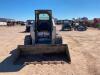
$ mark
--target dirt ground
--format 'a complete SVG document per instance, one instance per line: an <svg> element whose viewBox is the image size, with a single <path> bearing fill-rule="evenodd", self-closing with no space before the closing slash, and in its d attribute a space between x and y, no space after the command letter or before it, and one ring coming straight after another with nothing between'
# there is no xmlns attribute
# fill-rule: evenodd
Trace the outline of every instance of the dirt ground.
<svg viewBox="0 0 100 75"><path fill-rule="evenodd" d="M72 61L71 64L39 64L33 65L35 64L23 65L25 66L19 65L12 65L11 60L12 62L13 58L14 57L10 58L11 54L9 54L12 50L16 49L17 45L19 45L23 44L24 36L28 34L29 33L23 33L23 32L25 29L26 28L22 26L16 26L14 27L0 27L0 75L32 75L100 75L100 30L94 29L95 28L90 28L86 31L82 32L74 31L58 31L61 27L59 26L57 26L57 32L59 32L61 36L62 34L63 39L63 43L68 44L69 49Z"/></svg>

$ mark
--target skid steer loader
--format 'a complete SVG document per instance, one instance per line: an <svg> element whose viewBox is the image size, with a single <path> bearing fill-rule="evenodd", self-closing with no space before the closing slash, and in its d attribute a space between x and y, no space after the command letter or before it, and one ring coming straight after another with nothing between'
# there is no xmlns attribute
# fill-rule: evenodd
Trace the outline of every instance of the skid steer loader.
<svg viewBox="0 0 100 75"><path fill-rule="evenodd" d="M25 36L24 45L18 45L17 51L18 53L18 57L21 56L27 56L39 54L45 55L46 53L46 55L53 54L53 55L58 54L58 55L62 53L65 53L67 58L66 59L66 60L69 64L71 61L69 52L67 44L62 44L62 37L60 36L56 33L56 29L54 21L52 18L52 10L35 10L35 21L33 25L31 27L30 31L30 35Z"/></svg>

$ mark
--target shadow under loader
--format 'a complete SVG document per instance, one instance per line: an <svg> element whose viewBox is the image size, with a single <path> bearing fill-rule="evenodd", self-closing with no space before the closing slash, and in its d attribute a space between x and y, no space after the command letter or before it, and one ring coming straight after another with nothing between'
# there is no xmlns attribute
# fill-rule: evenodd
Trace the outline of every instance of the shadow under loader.
<svg viewBox="0 0 100 75"><path fill-rule="evenodd" d="M6 72L14 72L18 71L24 67L24 65L14 65L14 63L16 55L16 49L14 50L10 53L12 55L3 60L0 64L0 73L3 72L3 73Z"/></svg>
<svg viewBox="0 0 100 75"><path fill-rule="evenodd" d="M32 55L34 54L30 55L28 55L24 56L26 55L22 55L18 56L17 53L18 55L17 50L18 49L13 50L9 53L12 55L3 60L0 64L0 72L15 72L19 71L26 65L31 64L35 64L33 65L39 64L43 65L44 64L49 64L47 65L52 64L56 64L54 65L59 64L65 64L70 62L66 61L67 57L66 59L66 54L62 53L63 54L52 54L54 53L50 54L36 54Z"/></svg>

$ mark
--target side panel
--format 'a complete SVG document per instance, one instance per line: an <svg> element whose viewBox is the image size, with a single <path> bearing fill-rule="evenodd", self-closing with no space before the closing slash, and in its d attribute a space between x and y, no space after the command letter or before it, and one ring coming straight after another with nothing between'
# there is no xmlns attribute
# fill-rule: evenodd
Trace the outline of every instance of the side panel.
<svg viewBox="0 0 100 75"><path fill-rule="evenodd" d="M53 18L52 20L53 26L52 37L52 44L55 44L56 34L56 28Z"/></svg>
<svg viewBox="0 0 100 75"><path fill-rule="evenodd" d="M31 26L30 30L30 34L32 38L32 45L36 44L35 43L35 31L34 33L35 29L35 23Z"/></svg>

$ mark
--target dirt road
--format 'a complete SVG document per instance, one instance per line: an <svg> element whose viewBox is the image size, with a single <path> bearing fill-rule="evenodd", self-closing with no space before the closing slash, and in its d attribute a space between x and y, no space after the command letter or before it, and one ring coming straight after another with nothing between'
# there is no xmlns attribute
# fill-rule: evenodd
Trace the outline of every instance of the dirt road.
<svg viewBox="0 0 100 75"><path fill-rule="evenodd" d="M17 27L0 27L0 75L32 75L100 75L100 45L100 31L96 29L90 28L87 31L83 32L71 31L69 32L65 31L63 32L57 31L62 35L64 42L68 44L71 56L72 62L71 64L53 64L38 64L34 65L32 64L24 66L20 65L12 65L11 60L14 58L10 58L8 57L12 54L8 54L13 50L16 49L17 45L19 44L23 44L24 36L28 34L29 33L23 33L25 27L15 26ZM60 26L57 26L58 31L60 28Z"/></svg>

